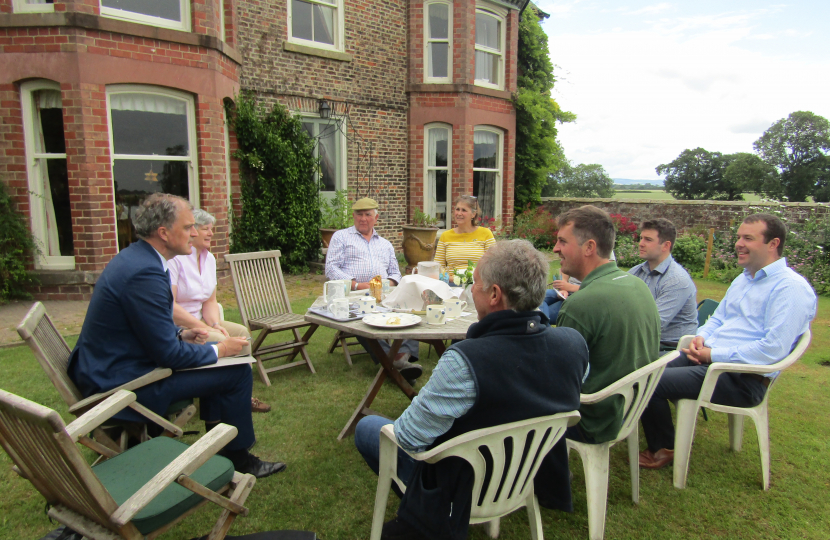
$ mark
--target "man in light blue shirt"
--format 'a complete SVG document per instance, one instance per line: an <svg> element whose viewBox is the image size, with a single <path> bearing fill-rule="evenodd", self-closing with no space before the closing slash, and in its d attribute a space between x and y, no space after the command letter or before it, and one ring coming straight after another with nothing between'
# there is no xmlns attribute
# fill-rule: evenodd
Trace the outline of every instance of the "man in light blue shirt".
<svg viewBox="0 0 830 540"><path fill-rule="evenodd" d="M687 271L672 258L671 251L676 239L676 229L671 221L661 218L643 222L640 233L639 254L645 261L628 272L643 280L651 292L656 302L661 321L661 348L674 349L682 336L696 334L698 325L696 302L696 287Z"/></svg>
<svg viewBox="0 0 830 540"><path fill-rule="evenodd" d="M779 361L789 354L797 340L807 329L816 312L817 300L814 292L806 280L787 266L782 254L787 228L777 217L769 214L757 214L747 217L739 228L736 249L739 265L746 269L733 282L713 315L699 331L683 355L668 365L649 404L641 419L649 448L640 454L640 467L654 469L661 468L673 461L674 431L668 400L697 398L709 365L713 362L724 362L769 365ZM739 407L753 407L762 401L772 375L725 373L719 377L712 399L716 403Z"/></svg>

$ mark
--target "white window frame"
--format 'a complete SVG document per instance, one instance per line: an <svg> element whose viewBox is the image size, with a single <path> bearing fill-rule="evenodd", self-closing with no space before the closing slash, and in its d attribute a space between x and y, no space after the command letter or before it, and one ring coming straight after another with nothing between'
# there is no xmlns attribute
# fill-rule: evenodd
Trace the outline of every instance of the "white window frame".
<svg viewBox="0 0 830 540"><path fill-rule="evenodd" d="M478 168L473 165L473 172L479 171L484 172L496 172L495 190L496 194L494 208L495 215L487 217L492 217L496 219L500 219L502 214L502 205L504 196L503 191L503 170L504 164L503 160L504 142L504 131L498 128L490 126L474 126L474 141L475 137L475 132L483 131L493 133L498 136L497 145L497 169Z"/></svg>
<svg viewBox="0 0 830 540"><path fill-rule="evenodd" d="M442 0L433 1L425 3L423 16L424 20L423 29L424 27L424 81L427 83L451 83L453 74L453 3ZM429 26L429 8L436 4L443 4L447 6L448 10L448 35L447 39L430 39L431 34ZM431 77L429 74L432 61L432 56L430 53L430 43L448 43L447 77Z"/></svg>
<svg viewBox="0 0 830 540"><path fill-rule="evenodd" d="M335 185L335 191L318 191L320 197L327 199L333 199L337 190L348 190L347 173L347 139L345 134L341 128L337 124L338 120L333 118L325 119L320 118L318 114L297 111L293 114L300 116L301 122L313 121L315 125L331 125L335 132L335 140L337 156L335 162L337 169L337 177ZM315 143L314 155L317 157L317 146ZM315 173L315 181L319 180L317 171Z"/></svg>
<svg viewBox="0 0 830 540"><path fill-rule="evenodd" d="M318 4L335 9L336 13L334 19L335 26L334 31L334 44L331 45L310 40L294 37L292 33L293 29L293 4L292 0L287 0L287 32L287 42L309 47L340 52L345 52L345 5L344 0L335 0L334 4L323 2L316 0L301 0L311 4Z"/></svg>
<svg viewBox="0 0 830 540"><path fill-rule="evenodd" d="M482 13L500 20L500 43L503 50L497 50L475 44L475 50L497 55L499 59L498 66L498 84L493 84L483 79L474 79L474 85L500 90L504 89L505 81L505 58L507 46L506 39L506 30L507 10L495 6L490 4L478 3L475 14ZM474 78L475 76L475 65L474 67Z"/></svg>
<svg viewBox="0 0 830 540"><path fill-rule="evenodd" d="M30 4L23 0L13 0L12 4L14 13L47 13L54 12L54 4Z"/></svg>
<svg viewBox="0 0 830 540"><path fill-rule="evenodd" d="M178 0L180 7L181 21L175 21L159 17L151 16L125 10L108 7L104 6L99 0L100 15L104 17L134 22L147 25L184 31L188 32L191 31L191 9L189 0Z"/></svg>
<svg viewBox="0 0 830 540"><path fill-rule="evenodd" d="M227 41L225 21L225 5L224 0L216 0L219 6L219 22L220 26L219 33L219 39L224 42Z"/></svg>
<svg viewBox="0 0 830 540"><path fill-rule="evenodd" d="M189 201L194 208L200 208L200 201L198 171L198 155L199 141L197 137L195 109L195 98L190 94L156 86L144 85L125 84L107 86L106 95L107 118L112 177L114 229L116 233L116 249L118 249L117 232L117 219L116 198L114 180L114 168L116 159L126 159L163 162L172 161L183 161L188 162L188 181ZM134 93L162 95L184 101L186 105L188 124L188 145L190 156L118 154L114 150L114 140L112 128L111 105L111 96L120 93Z"/></svg>
<svg viewBox="0 0 830 540"><path fill-rule="evenodd" d="M453 132L452 125L444 123L431 123L424 126L424 147L426 150L424 153L424 174L423 178L424 186L424 205L423 209L424 213L432 217L436 216L436 209L431 200L427 195L430 178L430 172L445 170L447 171L446 213L445 224L444 228L451 228L452 220L452 162ZM429 165L429 157L430 153L429 142L429 131L436 128L441 129L446 129L448 133L447 166L443 167L433 166Z"/></svg>
<svg viewBox="0 0 830 540"><path fill-rule="evenodd" d="M43 181L38 177L40 166L37 160L50 158L55 159L66 159L66 153L61 154L37 152L34 136L38 128L34 124L34 117L35 106L33 100L33 92L40 90L55 90L60 91L60 85L55 82L44 80L35 80L21 84L21 112L23 117L24 141L31 216L32 233L42 252L35 259L35 268L47 270L75 270L75 256L54 256L46 255L48 242L47 237L46 212L43 203Z"/></svg>

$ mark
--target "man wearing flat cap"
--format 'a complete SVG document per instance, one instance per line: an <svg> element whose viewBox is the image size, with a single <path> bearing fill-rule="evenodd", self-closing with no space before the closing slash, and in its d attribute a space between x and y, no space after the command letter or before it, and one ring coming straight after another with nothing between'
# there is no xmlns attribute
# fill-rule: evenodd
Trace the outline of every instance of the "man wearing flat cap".
<svg viewBox="0 0 830 540"><path fill-rule="evenodd" d="M396 285L402 279L392 243L379 236L374 227L378 220L378 203L370 198L362 198L355 202L352 208L355 226L335 232L330 242L326 257L326 277L330 280L352 280L352 290L369 289L369 281L374 277L380 275L382 279L388 279ZM409 363L408 358L418 358L418 341L405 340L393 363L405 378L410 380L418 378L422 372L422 368L416 364ZM390 346L384 341L380 341L381 345L387 353Z"/></svg>

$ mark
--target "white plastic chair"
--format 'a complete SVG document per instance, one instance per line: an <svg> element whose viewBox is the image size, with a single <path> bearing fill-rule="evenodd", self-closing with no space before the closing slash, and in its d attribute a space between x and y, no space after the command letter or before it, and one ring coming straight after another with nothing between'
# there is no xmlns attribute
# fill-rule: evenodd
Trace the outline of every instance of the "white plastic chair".
<svg viewBox="0 0 830 540"><path fill-rule="evenodd" d="M585 475L589 530L589 539L594 540L601 540L604 536L605 521L609 475L610 448L620 441L627 440L631 478L632 499L635 504L639 503L639 420L654 392L667 364L679 356L679 352L672 351L594 394L581 394L580 404L595 404L617 394L624 397L623 423L617 436L614 440L598 444L589 444L567 439L568 450L575 449L580 455Z"/></svg>
<svg viewBox="0 0 830 540"><path fill-rule="evenodd" d="M470 524L489 523L488 532L491 538L497 538L499 530L499 518L526 505L533 539L544 540L539 506L533 488L533 481L543 458L564 434L567 426L578 423L580 416L577 410L473 431L454 438L425 453L409 454L415 460L435 463L447 457L460 457L472 465L475 476L472 497ZM380 439L379 477L370 540L380 540L392 480L396 482L402 492L407 488L397 476L397 446L393 424L382 427ZM489 477L481 448L486 446L493 460ZM508 438L525 443L513 443L511 454L506 455L505 442ZM478 503L485 482L488 486L482 505ZM515 489L503 489L497 494L501 485L518 487ZM487 480L504 476L503 483ZM526 446L528 447L525 459L521 459ZM506 476L503 471L507 462L509 466Z"/></svg>
<svg viewBox="0 0 830 540"><path fill-rule="evenodd" d="M810 345L811 333L809 328L799 339L795 347L789 355L779 362L769 365L749 365L717 362L710 365L697 400L681 399L676 401L677 419L673 473L674 486L679 489L685 489L690 455L696 424L697 411L701 407L728 414L728 422L730 433L730 446L733 451L739 452L742 446L743 426L744 416L749 416L754 422L757 432L761 461L763 490L769 490L770 462L768 399L771 390L778 377L771 380L762 402L754 407L744 408L718 404L710 402L719 376L724 373L750 373L762 375L784 370L798 360ZM688 347L693 336L683 336L678 345L678 350Z"/></svg>

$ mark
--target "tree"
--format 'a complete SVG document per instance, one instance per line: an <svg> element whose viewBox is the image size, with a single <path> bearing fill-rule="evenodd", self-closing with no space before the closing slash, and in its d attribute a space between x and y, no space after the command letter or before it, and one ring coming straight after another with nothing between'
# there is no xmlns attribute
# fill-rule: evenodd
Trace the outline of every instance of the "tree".
<svg viewBox="0 0 830 540"><path fill-rule="evenodd" d="M674 160L667 164L662 164L655 168L658 175L665 176L664 187L675 199L688 200L698 199L707 200L742 200L743 186L723 177L730 163L734 160L736 155L729 155L725 156L719 152L710 152L702 148L697 148L693 150L686 149ZM732 178L736 178L737 174L733 174Z"/></svg>
<svg viewBox="0 0 830 540"><path fill-rule="evenodd" d="M517 56L518 80L513 102L516 109L516 144L514 201L516 209L541 202L541 193L550 173L554 172L566 162L562 148L557 140L556 122L573 122L576 115L562 110L550 96L555 80L549 53L547 36L541 27L539 13L532 4L523 13L519 26L519 42Z"/></svg>
<svg viewBox="0 0 830 540"><path fill-rule="evenodd" d="M736 153L725 157L729 163L724 172L723 177L724 184L734 186L742 192L753 192L760 193L772 198L780 198L782 193L780 180L776 169L762 160L757 155L748 153Z"/></svg>
<svg viewBox="0 0 830 540"><path fill-rule="evenodd" d="M237 137L238 148L233 155L240 162L242 216L233 215L230 252L235 253L278 249L282 251L281 266L289 272L298 272L308 268L305 263L318 255L320 242L319 229L321 214L319 203L319 187L313 176L319 162L313 155L313 142L308 136L299 119L291 116L285 107L276 103L270 111L249 95L242 95L238 100L236 107L228 109L230 124Z"/></svg>
<svg viewBox="0 0 830 540"><path fill-rule="evenodd" d="M824 196L828 180L826 160L830 147L830 121L809 111L797 111L773 124L754 144L755 151L770 165L776 167L780 174L780 180L784 195L792 202L803 202L810 195Z"/></svg>
<svg viewBox="0 0 830 540"><path fill-rule="evenodd" d="M580 164L574 167L567 163L553 175L553 182L548 184L548 189L554 196L573 197L598 197L609 198L614 196L615 192L613 185L613 181L600 164Z"/></svg>

